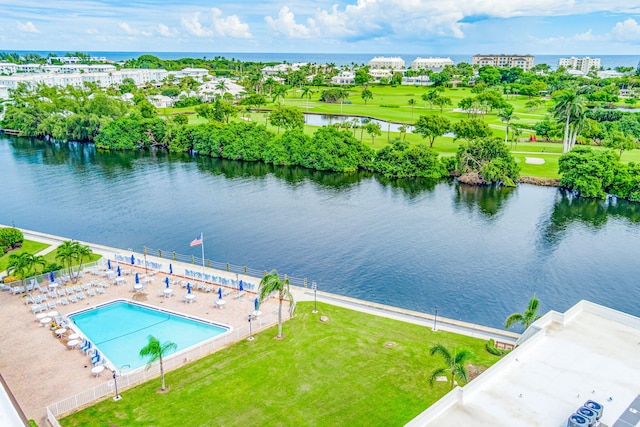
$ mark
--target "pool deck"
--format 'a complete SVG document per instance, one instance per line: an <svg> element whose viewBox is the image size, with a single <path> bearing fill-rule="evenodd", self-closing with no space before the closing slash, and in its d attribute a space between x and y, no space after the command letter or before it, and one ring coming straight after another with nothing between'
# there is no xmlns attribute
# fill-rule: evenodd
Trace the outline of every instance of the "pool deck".
<svg viewBox="0 0 640 427"><path fill-rule="evenodd" d="M46 406L59 400L84 391L112 378L107 371L97 378L91 372L92 366L88 357L78 350L68 350L65 338L59 340L48 327L40 326L31 312L32 305L24 303L25 296L13 295L9 292L0 292L0 305L2 324L0 331L0 370L28 418L34 419L39 425L46 425ZM242 299L225 297L226 304L224 309L214 308L213 301L218 298L216 292L193 291L198 301L188 304L181 301L180 295L186 294L186 289L174 284L174 296L167 298L158 294L165 287L163 274L157 274L153 281L147 285L146 292L135 294L132 289L134 275L126 276L127 283L120 286L110 285L103 294L64 306L59 305L54 309L64 315L77 310L116 299L123 298L229 325L234 328L245 327L247 323L247 314L254 310L253 302L256 295L248 291ZM260 308L264 314L272 314L277 306L277 300L272 299L265 302ZM78 283L88 283L92 280L106 281L86 273ZM144 269L137 269L139 273L144 273Z"/></svg>

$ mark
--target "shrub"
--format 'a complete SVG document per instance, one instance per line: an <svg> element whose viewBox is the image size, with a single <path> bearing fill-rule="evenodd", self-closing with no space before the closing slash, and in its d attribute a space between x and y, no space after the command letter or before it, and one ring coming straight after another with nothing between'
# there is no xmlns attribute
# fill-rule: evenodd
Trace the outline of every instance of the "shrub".
<svg viewBox="0 0 640 427"><path fill-rule="evenodd" d="M399 105L391 104L380 104L380 107L387 108L399 108Z"/></svg>
<svg viewBox="0 0 640 427"><path fill-rule="evenodd" d="M7 276L3 278L3 283L7 284L19 281L20 279L16 276Z"/></svg>
<svg viewBox="0 0 640 427"><path fill-rule="evenodd" d="M0 228L0 248L15 248L21 246L24 240L23 233L19 230L15 228Z"/></svg>
<svg viewBox="0 0 640 427"><path fill-rule="evenodd" d="M502 356L510 352L512 350L507 350L499 349L495 347L495 341L491 338L485 345L486 350L491 354L499 356Z"/></svg>

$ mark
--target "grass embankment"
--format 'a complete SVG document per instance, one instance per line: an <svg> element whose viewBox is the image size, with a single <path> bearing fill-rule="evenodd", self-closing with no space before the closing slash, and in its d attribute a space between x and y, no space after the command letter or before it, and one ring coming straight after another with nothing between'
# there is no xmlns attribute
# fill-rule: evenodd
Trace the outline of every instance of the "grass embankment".
<svg viewBox="0 0 640 427"><path fill-rule="evenodd" d="M476 354L473 364L485 368L499 360L484 349L485 341L440 331L436 333L427 328L318 303L319 314L312 314L313 303L299 303L296 317L284 324L285 340L275 340L276 327L259 334L253 343L245 340L166 375L168 393L159 393L160 380L156 379L123 393L123 399L117 403L109 399L62 419L63 426L168 426L187 425L194 426L259 426L323 426L402 426L449 391L446 383L427 384L430 373L441 365L441 359L429 355L429 349L436 344L442 344L450 349L466 347ZM321 315L329 316L326 324L318 321ZM390 347L384 345L390 342L396 343Z"/></svg>
<svg viewBox="0 0 640 427"><path fill-rule="evenodd" d="M54 263L61 264L60 260L56 259L58 251L57 247L55 250L48 253L44 255L44 258L47 263ZM101 255L93 253L90 257L85 257L82 261L84 265L91 262L96 261L102 257ZM72 260L72 266L80 265L78 260Z"/></svg>
<svg viewBox="0 0 640 427"><path fill-rule="evenodd" d="M8 266L9 262L9 258L11 254L15 254L28 253L35 254L45 249L51 245L47 245L49 244L28 240L24 240L21 248L14 250L10 251L0 258L0 271L5 271Z"/></svg>

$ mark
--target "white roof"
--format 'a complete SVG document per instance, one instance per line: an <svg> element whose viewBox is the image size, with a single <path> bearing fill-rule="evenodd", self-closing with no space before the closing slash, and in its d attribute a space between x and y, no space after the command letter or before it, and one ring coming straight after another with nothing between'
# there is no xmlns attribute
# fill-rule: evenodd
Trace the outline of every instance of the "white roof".
<svg viewBox="0 0 640 427"><path fill-rule="evenodd" d="M564 313L550 312L534 323L521 339L526 340L515 350L463 388L457 388L410 422L407 426L457 427L461 426L488 427L531 427L566 426L568 418L588 400L593 400L605 406L601 422L612 427L621 416L632 414L628 409L640 393L640 319L584 300Z"/></svg>

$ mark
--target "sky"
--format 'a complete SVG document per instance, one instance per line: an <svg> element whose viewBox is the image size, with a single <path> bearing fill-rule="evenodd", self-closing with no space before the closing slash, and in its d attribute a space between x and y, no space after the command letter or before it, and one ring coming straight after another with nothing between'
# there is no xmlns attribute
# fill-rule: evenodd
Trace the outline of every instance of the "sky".
<svg viewBox="0 0 640 427"><path fill-rule="evenodd" d="M91 52L116 51L147 52L238 52L450 54L504 53L564 55L637 54L640 47L640 0L286 0L223 0L207 1L183 0L0 0L0 50L74 51Z"/></svg>

